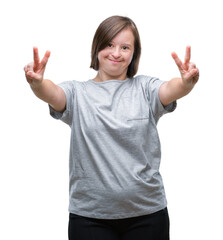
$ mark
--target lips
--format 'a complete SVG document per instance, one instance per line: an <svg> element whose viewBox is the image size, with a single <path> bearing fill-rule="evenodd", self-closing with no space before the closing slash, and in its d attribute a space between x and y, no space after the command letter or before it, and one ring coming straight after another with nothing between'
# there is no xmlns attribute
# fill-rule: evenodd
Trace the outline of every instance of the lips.
<svg viewBox="0 0 223 240"><path fill-rule="evenodd" d="M110 61L114 63L120 63L122 61L120 60L108 59Z"/></svg>

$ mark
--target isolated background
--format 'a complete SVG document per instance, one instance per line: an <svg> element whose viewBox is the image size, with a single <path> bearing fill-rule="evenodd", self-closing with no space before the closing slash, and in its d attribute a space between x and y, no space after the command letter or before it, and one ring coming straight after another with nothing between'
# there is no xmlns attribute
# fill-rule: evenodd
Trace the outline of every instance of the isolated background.
<svg viewBox="0 0 223 240"><path fill-rule="evenodd" d="M0 235L0 239L5 240L19 239L28 240L51 239L58 240L67 239L68 210L68 159L70 130L68 126L49 117L48 105L36 99L24 77L23 67L32 60L32 46L38 46L41 58L47 49L52 53L44 76L57 83L67 80L85 81L94 77L96 73L89 69L92 38L100 22L111 15L123 15L132 18L138 26L142 42L142 56L138 73L158 77L166 81L180 75L170 53L175 50L183 60L186 46L192 45L192 61L196 63L200 70L200 81L190 95L178 101L178 107L176 111L163 117L158 125L162 147L162 156L161 171L165 186L171 223L171 240L204 240L208 239L223 240L222 226L223 204L222 187L223 179L222 170L223 162L222 145L223 123L222 106L222 67L223 43L222 26L223 18L221 1L191 0L184 1L178 0L149 0L145 1L117 0L107 1L103 0L85 1L65 0L61 1L51 0L9 0L0 3L0 108Z"/></svg>

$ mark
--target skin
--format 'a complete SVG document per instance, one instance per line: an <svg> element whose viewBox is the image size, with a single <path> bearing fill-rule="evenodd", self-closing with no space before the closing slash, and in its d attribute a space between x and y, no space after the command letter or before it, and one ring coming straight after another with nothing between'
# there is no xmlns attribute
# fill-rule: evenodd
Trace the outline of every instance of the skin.
<svg viewBox="0 0 223 240"><path fill-rule="evenodd" d="M134 50L134 36L131 30L129 29L125 29L118 34L117 34L115 38L109 43L107 47L102 50L98 53L99 66L99 70L96 77L95 76L94 81L99 81L99 82L113 79L120 80L125 80L127 77L127 71L128 67L131 62L133 56Z"/></svg>
<svg viewBox="0 0 223 240"><path fill-rule="evenodd" d="M58 86L51 81L47 79L44 79L44 74L46 66L47 63L50 56L50 52L48 51L47 50L41 62L40 60L37 47L33 47L33 54L34 58L32 62L25 66L24 69L27 81L29 83L32 90L37 97L51 105L55 110L59 112L63 112L65 110L66 106L66 97L64 91Z"/></svg>
<svg viewBox="0 0 223 240"><path fill-rule="evenodd" d="M199 71L195 64L191 62L190 63L191 53L191 48L192 47L188 46L186 48L186 52L184 62L181 61L175 52L172 53L172 56L180 72L181 76L181 78L174 78L168 82L166 82L162 84L159 90L159 95L161 103L165 106L176 100L181 98L186 95L193 89L199 78Z"/></svg>
<svg viewBox="0 0 223 240"><path fill-rule="evenodd" d="M99 69L96 76L93 80L99 82L107 81L112 79L119 80L125 80L127 77L127 71L128 67L131 62L134 51L134 37L130 29L124 29L109 43L107 47L98 53ZM58 86L48 79L44 79L44 74L47 63L51 53L47 50L42 60L40 60L37 47L33 47L33 54L34 58L32 62L25 66L24 69L27 81L36 96L49 104L58 112L63 112L66 107L66 99L64 91ZM188 94L193 89L199 78L199 71L194 63L190 62L191 54L191 46L186 47L186 52L184 62L181 61L175 52L171 54L180 72L181 78L174 78L169 81L162 84L159 90L159 94L160 100L164 107L168 105L172 102Z"/></svg>

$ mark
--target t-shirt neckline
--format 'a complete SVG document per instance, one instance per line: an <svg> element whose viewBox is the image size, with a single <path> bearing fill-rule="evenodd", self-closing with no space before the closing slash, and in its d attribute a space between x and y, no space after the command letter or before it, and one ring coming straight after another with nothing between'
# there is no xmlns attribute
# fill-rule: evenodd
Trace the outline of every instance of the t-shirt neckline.
<svg viewBox="0 0 223 240"><path fill-rule="evenodd" d="M126 82L131 78L127 78L123 80L121 80L113 79L100 82L95 81L92 79L89 80L89 81L94 83L95 84L104 84L113 82L122 83Z"/></svg>

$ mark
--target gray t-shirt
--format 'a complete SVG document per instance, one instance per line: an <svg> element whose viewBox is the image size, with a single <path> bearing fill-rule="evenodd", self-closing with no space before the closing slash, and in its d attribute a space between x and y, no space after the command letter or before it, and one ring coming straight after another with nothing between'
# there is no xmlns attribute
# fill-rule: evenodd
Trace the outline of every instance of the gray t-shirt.
<svg viewBox="0 0 223 240"><path fill-rule="evenodd" d="M60 119L71 127L70 154L69 166L70 186L70 197L69 212L83 216L102 219L116 219L134 217L153 213L162 209L167 205L163 183L159 170L161 154L159 137L156 126L159 119L163 114L173 111L176 107L175 101L164 109L159 99L158 92L159 88L163 82L159 79L141 75L136 77L123 80L110 80L103 82L97 82L90 80L84 82L74 81L69 81L58 84L65 92L67 104L66 109L63 114L57 112L50 107L50 113L55 119Z"/></svg>

